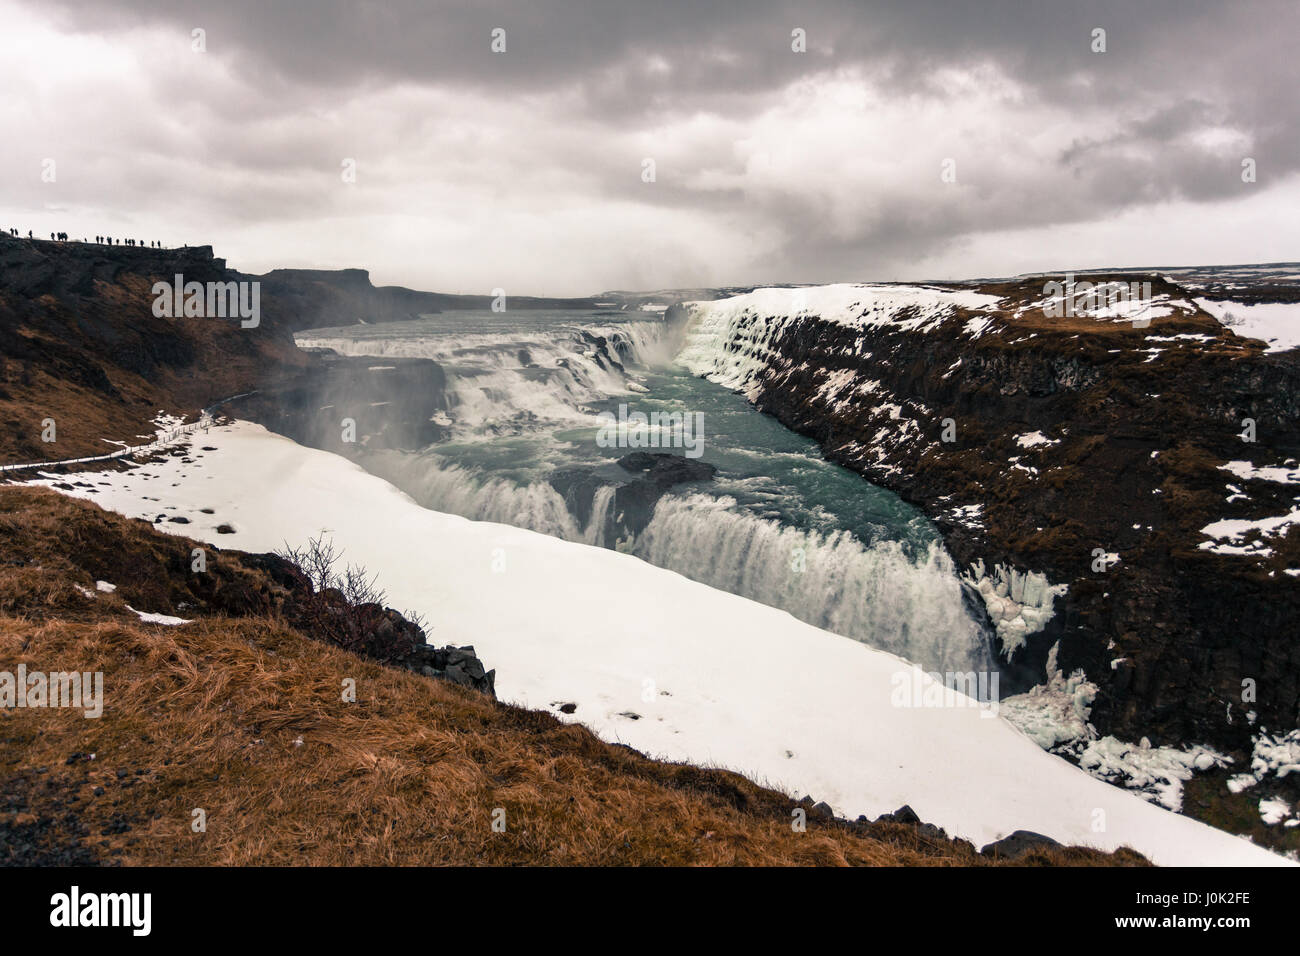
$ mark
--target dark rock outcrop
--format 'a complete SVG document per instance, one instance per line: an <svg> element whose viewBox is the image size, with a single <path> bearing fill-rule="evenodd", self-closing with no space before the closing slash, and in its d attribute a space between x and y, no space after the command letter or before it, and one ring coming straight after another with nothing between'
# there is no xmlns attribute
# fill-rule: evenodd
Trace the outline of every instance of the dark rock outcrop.
<svg viewBox="0 0 1300 956"><path fill-rule="evenodd" d="M621 473L636 476L628 479L610 475L608 468L577 468L563 469L551 475L549 482L561 495L580 526L588 527L592 519L596 494L603 487L614 486L613 497L598 539L610 543L638 534L650 523L658 500L674 486L694 482L711 481L716 473L716 467L706 462L670 453L651 453L639 451L629 453L616 461Z"/></svg>
<svg viewBox="0 0 1300 956"><path fill-rule="evenodd" d="M981 855L1013 860L1020 858L1034 849L1060 847L1060 842L1046 836L1029 830L1017 830L1006 837L985 846L980 850Z"/></svg>
<svg viewBox="0 0 1300 956"><path fill-rule="evenodd" d="M638 534L650 523L658 500L674 486L692 482L711 481L716 473L716 467L706 462L666 453L633 452L619 459L618 464L623 470L639 476L633 480L619 485L615 492L613 513L621 516L620 532Z"/></svg>
<svg viewBox="0 0 1300 956"><path fill-rule="evenodd" d="M429 645L423 645L416 650L416 662L410 668L425 675L467 687L495 696L495 670L486 671L481 661L476 655L473 646L436 648Z"/></svg>
<svg viewBox="0 0 1300 956"><path fill-rule="evenodd" d="M262 282L264 292L289 304L294 318L290 324L296 330L367 323L405 321L447 310L487 310L493 306L493 295L465 295L425 292L397 286L375 287L367 270L354 268L338 270L278 269L260 276L249 276ZM594 300L512 296L505 301L510 310L565 309L590 309L596 306Z"/></svg>
<svg viewBox="0 0 1300 956"><path fill-rule="evenodd" d="M344 455L382 448L419 449L444 438L447 430L431 419L446 408L446 378L442 367L432 360L416 358L383 359L318 355L318 361L299 371L286 373L279 382L229 403L221 410L259 423L302 444Z"/></svg>
<svg viewBox="0 0 1300 956"><path fill-rule="evenodd" d="M337 588L315 590L308 576L292 562L276 554L240 555L241 562L264 573L277 585L275 611L308 636L334 644L385 664L471 688L495 696L495 670L486 670L472 647L436 647L427 643L424 629L394 609L375 602L351 603ZM255 608L256 612L263 613L270 609L264 606Z"/></svg>
<svg viewBox="0 0 1300 956"><path fill-rule="evenodd" d="M1300 725L1300 584L1283 572L1300 566L1300 532L1272 537L1258 559L1208 551L1202 528L1223 518L1285 515L1294 508L1294 486L1254 479L1233 511L1224 501L1235 478L1220 467L1233 459L1275 464L1300 458L1300 350L1266 355L1260 343L1240 338L1194 307L1141 328L1111 321L1050 319L1029 305L1043 287L1041 279L982 288L1006 299L979 336L964 331L975 315L963 309L923 332L892 322L861 327L805 313L772 329L764 315L738 317L727 349L761 364L744 388L759 409L818 441L828 458L894 491L932 516L958 564L1040 572L1068 589L1048 624L1009 657L1004 689L1042 681L1049 650L1059 643L1058 664L1067 674L1079 667L1100 688L1090 716L1099 733L1163 743L1197 742L1248 755L1251 735L1260 725L1281 729ZM1190 302L1190 292L1153 275L1153 293ZM1246 418L1258 425L1254 445L1240 438ZM1035 431L1050 441L1026 447L1017 438ZM1120 562L1097 571L1098 554L1118 554ZM976 520L959 509L982 507Z"/></svg>
<svg viewBox="0 0 1300 956"><path fill-rule="evenodd" d="M669 453L650 453L638 451L627 454L618 460L618 465L628 472L640 474L654 484L666 488L679 483L711 480L716 474L716 467L703 461Z"/></svg>
<svg viewBox="0 0 1300 956"><path fill-rule="evenodd" d="M898 823L910 825L917 825L921 824L920 818L909 805L904 805L897 810L877 818L876 822L885 822Z"/></svg>

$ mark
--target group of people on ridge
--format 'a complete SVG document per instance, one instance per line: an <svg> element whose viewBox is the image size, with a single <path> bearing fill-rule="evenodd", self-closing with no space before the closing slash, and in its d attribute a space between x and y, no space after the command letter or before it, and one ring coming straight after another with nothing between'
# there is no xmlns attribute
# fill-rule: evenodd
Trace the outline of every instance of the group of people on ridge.
<svg viewBox="0 0 1300 956"><path fill-rule="evenodd" d="M146 243L144 240L115 238L104 236L96 236L94 241L99 244L154 248L160 249L165 248L160 241L150 241ZM51 232L50 241L68 241L69 237L67 232ZM12 236L21 238L18 230L11 227L8 231ZM28 230L27 239L34 239L33 231ZM83 238L82 242L89 241Z"/></svg>

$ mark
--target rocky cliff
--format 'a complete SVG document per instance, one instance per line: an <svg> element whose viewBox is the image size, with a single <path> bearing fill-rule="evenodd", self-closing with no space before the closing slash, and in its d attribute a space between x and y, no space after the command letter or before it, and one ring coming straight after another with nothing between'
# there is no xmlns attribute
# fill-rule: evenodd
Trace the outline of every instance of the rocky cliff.
<svg viewBox="0 0 1300 956"><path fill-rule="evenodd" d="M1160 743L1201 742L1248 754L1250 735L1261 726L1286 731L1300 723L1300 529L1300 472L1300 357L1235 335L1199 308L1186 290L1158 276L1142 276L1152 285L1145 303L1064 313L1044 290L1044 278L962 287L849 286L775 290L674 309L674 317L692 324L685 358L695 371L745 393L757 407L819 441L827 456L920 506L935 520L998 627L1001 660L1014 688L1042 681L1050 648L1065 674L1079 668L1100 687L1090 717L1099 732ZM1099 284L1134 281L1126 276L1087 276Z"/></svg>
<svg viewBox="0 0 1300 956"><path fill-rule="evenodd" d="M492 307L494 297L489 294L472 295L424 292L396 286L374 287L367 269L324 270L277 269L263 275L246 277L259 280L266 292L288 305L294 329L353 325L360 321L368 323L412 320L421 315L453 310L486 310ZM591 299L570 299L507 295L506 304L511 310L594 309L597 303Z"/></svg>
<svg viewBox="0 0 1300 956"><path fill-rule="evenodd" d="M423 308L432 311L456 297L438 296L427 302L411 290L375 289L363 269L330 273L281 270L260 278L232 270L206 246L171 250L20 239L0 233L0 460L6 463L63 459L104 453L152 434L151 421L160 410L189 417L216 401L251 392L237 411L298 439L329 447L339 446L340 419L352 416L362 437L373 431L376 443L419 443L441 398L441 370L432 362L406 359L372 372L371 362L311 354L295 347L293 331L341 321L407 319ZM257 283L259 313L254 324L237 317L155 315L156 283L174 284L177 275L186 283ZM54 441L47 440L49 421L54 423Z"/></svg>
<svg viewBox="0 0 1300 956"><path fill-rule="evenodd" d="M57 459L112 452L109 440L133 442L136 436L151 433L149 422L161 410L190 415L215 400L266 385L313 361L294 346L291 329L299 317L274 296L263 297L258 327L242 328L239 319L155 316L153 286L182 274L186 282L227 282L241 279L206 247L168 250L0 238L0 458L6 462ZM45 420L55 422L54 442L45 440Z"/></svg>

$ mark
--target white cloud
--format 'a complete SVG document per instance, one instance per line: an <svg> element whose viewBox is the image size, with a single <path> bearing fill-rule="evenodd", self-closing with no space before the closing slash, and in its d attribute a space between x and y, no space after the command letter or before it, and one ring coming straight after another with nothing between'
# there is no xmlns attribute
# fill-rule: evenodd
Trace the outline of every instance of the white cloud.
<svg viewBox="0 0 1300 956"><path fill-rule="evenodd" d="M1261 183L1240 184L1238 154L1258 144L1251 129L1223 121L1229 109L1206 88L1181 112L1160 89L1136 89L1122 102L1085 95L1069 110L995 60L967 57L900 89L891 63L839 67L827 53L809 57L807 72L784 84L693 100L688 108L657 100L650 118L610 117L600 87L634 94L639 84L701 67L653 45L620 63L560 82L510 90L426 79L315 86L257 69L225 35L209 35L209 53L191 53L188 31L145 22L104 38L54 29L33 7L0 0L0 51L8 87L0 105L2 227L212 244L238 268L256 272L283 265L370 268L376 281L440 290L588 294L605 288L990 274L1099 265L1199 263L1294 257L1295 231L1275 210L1295 205L1296 189L1272 182L1277 162L1261 156ZM358 182L344 184L339 166L346 156L357 160ZM58 182L40 182L42 158L58 161ZM641 161L655 159L657 182L641 182ZM729 47L708 46L720 65L735 64ZM940 181L941 162L954 160L957 182ZM1089 90L1086 70L1065 85ZM1211 204L1182 196L1227 196Z"/></svg>

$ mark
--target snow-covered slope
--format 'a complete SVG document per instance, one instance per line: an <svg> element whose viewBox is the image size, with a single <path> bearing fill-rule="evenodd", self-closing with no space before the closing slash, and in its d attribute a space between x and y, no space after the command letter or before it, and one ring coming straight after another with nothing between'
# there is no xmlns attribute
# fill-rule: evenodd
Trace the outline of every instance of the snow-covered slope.
<svg viewBox="0 0 1300 956"><path fill-rule="evenodd" d="M999 303L998 297L967 290L949 290L922 286L835 284L815 287L766 288L720 300L686 303L695 318L677 360L692 371L733 390L745 391L752 378L766 365L782 360L769 349L778 335L792 323L809 314L852 329L933 332L959 308L971 311L990 309ZM964 331L976 336L987 326L986 318L972 317Z"/></svg>
<svg viewBox="0 0 1300 956"><path fill-rule="evenodd" d="M1300 303L1285 302L1245 304L1233 301L1198 299L1196 304L1241 336L1260 339L1268 343L1268 352L1279 352L1300 346Z"/></svg>
<svg viewBox="0 0 1300 956"><path fill-rule="evenodd" d="M976 706L896 707L899 687L917 679L911 666L895 657L799 622L786 613L707 587L629 556L501 525L475 522L426 510L390 485L338 456L305 448L249 423L214 429L197 442L217 449L100 477L70 492L130 516L185 516L187 524L164 522L161 527L222 546L262 552L327 531L346 552L346 560L365 564L387 590L395 607L423 612L436 643L473 644L496 673L501 697L537 709L577 704L571 719L654 756L726 767L829 803L841 814L874 816L909 803L921 817L980 845L1021 828L1107 849L1129 844L1160 864L1262 865L1287 862L1242 840L1151 805L1048 754L1005 721ZM217 534L225 522L237 533Z"/></svg>

